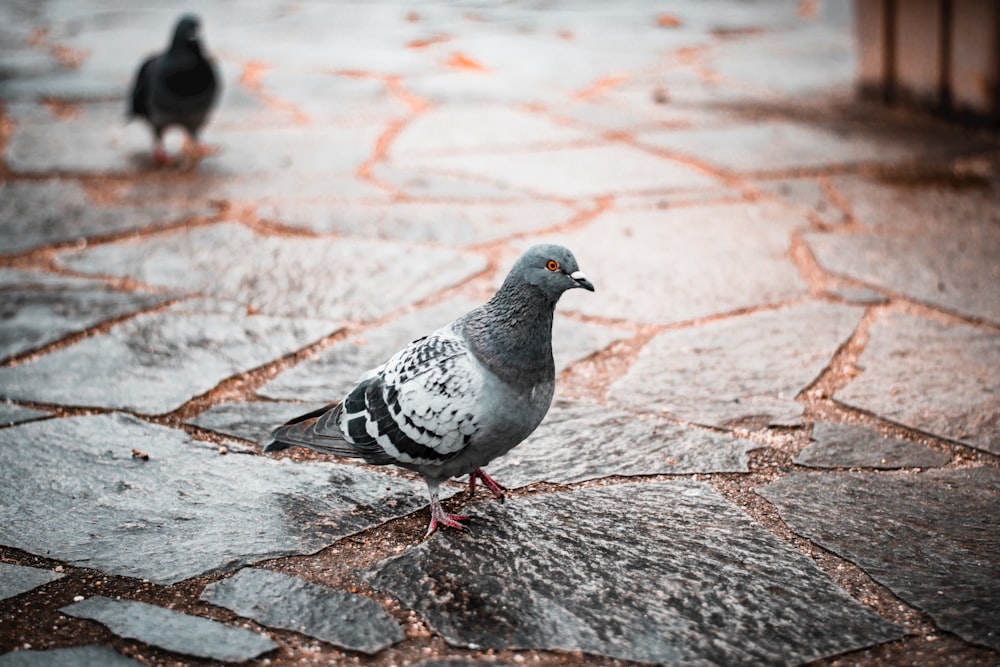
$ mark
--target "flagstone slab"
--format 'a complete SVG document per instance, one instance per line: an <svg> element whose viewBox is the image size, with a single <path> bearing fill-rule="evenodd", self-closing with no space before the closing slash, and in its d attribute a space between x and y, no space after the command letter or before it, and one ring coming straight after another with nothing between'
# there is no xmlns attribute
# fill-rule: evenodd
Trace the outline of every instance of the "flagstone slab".
<svg viewBox="0 0 1000 667"><path fill-rule="evenodd" d="M67 180L56 179L40 181L10 182L0 184L0 235L3 239L0 254L11 254L49 245L84 241L91 238L155 227L208 213L210 209L202 202L191 203L187 201L181 206L159 200L128 200L108 206L90 200L81 184Z"/></svg>
<svg viewBox="0 0 1000 667"><path fill-rule="evenodd" d="M417 168L435 172L465 174L538 194L569 199L646 192L717 187L718 181L703 171L670 159L658 157L632 147L618 144L603 144L592 146L559 148L543 151L520 151L397 158L389 160L390 165L406 168Z"/></svg>
<svg viewBox="0 0 1000 667"><path fill-rule="evenodd" d="M14 367L0 368L0 394L10 399L67 405L93 406L132 410L146 414L162 414L176 409L191 399L213 388L222 380L283 356L338 330L338 324L323 320L249 316L241 309L234 312L212 302L198 301L193 303L182 302L166 310L137 316L113 327L106 333L85 338L76 343Z"/></svg>
<svg viewBox="0 0 1000 667"><path fill-rule="evenodd" d="M661 324L674 323L800 298L808 291L789 255L790 233L806 223L805 218L791 209L773 204L751 204L743 203L660 209L610 210L583 229L524 240L516 248L517 252L536 242L557 242L570 248L598 291L595 295L565 294L560 307L596 317Z"/></svg>
<svg viewBox="0 0 1000 667"><path fill-rule="evenodd" d="M0 667L139 667L144 664L120 654L108 647L95 645L82 646L42 650L19 650L0 655Z"/></svg>
<svg viewBox="0 0 1000 667"><path fill-rule="evenodd" d="M513 450L489 465L488 472L507 488L515 488L542 481L565 484L611 476L633 476L722 472L747 472L747 452L760 446L751 441L708 430L680 427L658 418L575 401L557 400L537 430Z"/></svg>
<svg viewBox="0 0 1000 667"><path fill-rule="evenodd" d="M24 353L57 341L72 333L78 333L104 321L157 306L171 299L170 295L119 291L111 289L101 282L19 271L0 270L0 359Z"/></svg>
<svg viewBox="0 0 1000 667"><path fill-rule="evenodd" d="M933 470L918 474L793 475L757 490L778 508L783 520L796 532L851 561L906 602L927 613L942 630L955 633L967 641L1000 650L1000 575L1000 472L995 467L951 470Z"/></svg>
<svg viewBox="0 0 1000 667"><path fill-rule="evenodd" d="M370 329L333 345L316 359L304 362L278 375L257 391L260 396L275 399L330 402L341 399L366 372L382 364L398 351L414 340L434 331L482 303L463 297L455 297L415 311L378 328ZM627 330L572 319L557 312L553 324L553 353L557 375L575 362L606 347L615 341L630 336Z"/></svg>
<svg viewBox="0 0 1000 667"><path fill-rule="evenodd" d="M287 225L323 233L335 232L353 236L404 241L438 243L460 246L477 245L526 234L536 234L565 223L575 215L574 210L562 204L542 201L472 202L401 202L345 205L341 201L287 199L265 202L257 209L261 217Z"/></svg>
<svg viewBox="0 0 1000 667"><path fill-rule="evenodd" d="M182 431L155 425L125 415L113 413L40 421L0 430L0 515L4 545L108 573L145 579L167 585L207 573L231 570L263 559L315 552L341 538L421 508L426 504L426 485L359 467L326 462L301 464L248 454L219 455L216 446L195 440ZM147 460L132 455L133 448L148 454Z"/></svg>
<svg viewBox="0 0 1000 667"><path fill-rule="evenodd" d="M225 403L213 406L184 423L190 424L229 436L256 443L263 447L270 441L269 433L276 427L297 416L323 407L329 402L313 402L303 403L287 401L257 401L253 402Z"/></svg>
<svg viewBox="0 0 1000 667"><path fill-rule="evenodd" d="M58 256L61 263L81 272L130 277L150 285L197 291L207 296L245 303L254 311L274 315L336 319L373 319L467 279L486 267L482 256L458 252L438 246L419 246L419 262L413 246L365 239L287 237L265 236L236 223L222 223L212 226L167 233L125 243L116 243Z"/></svg>
<svg viewBox="0 0 1000 667"><path fill-rule="evenodd" d="M71 616L97 621L121 637L138 641L177 653L227 662L238 662L252 659L277 648L277 644L268 637L246 629L231 626L209 619L182 613L147 603L96 596L64 607L60 611Z"/></svg>
<svg viewBox="0 0 1000 667"><path fill-rule="evenodd" d="M1000 454L1000 380L996 371L1000 366L1000 334L988 329L942 322L894 311L877 320L869 330L869 339L858 361L861 373L834 395L838 402L870 412L882 418L938 436Z"/></svg>
<svg viewBox="0 0 1000 667"><path fill-rule="evenodd" d="M745 420L774 425L801 425L803 405L795 401L796 396L817 378L860 322L865 310L861 307L811 301L777 310L770 310L665 332L656 336L644 347L626 375L611 386L609 397L619 405L656 414L667 412L671 418L705 425L724 426Z"/></svg>
<svg viewBox="0 0 1000 667"><path fill-rule="evenodd" d="M798 664L901 637L901 630L853 600L803 554L753 522L705 483L682 480L669 482L625 484L519 498L503 503L489 502L464 508L473 516L467 531L440 531L429 540L374 565L366 574L374 589L388 591L420 614L450 645L486 649L530 649L586 652L618 659L671 664Z"/></svg>
<svg viewBox="0 0 1000 667"><path fill-rule="evenodd" d="M247 568L226 579L209 584L200 596L203 601L224 607L243 617L250 618L265 626L292 630L352 651L374 654L406 638L403 630L375 600L310 582L298 577L261 569Z"/></svg>
<svg viewBox="0 0 1000 667"><path fill-rule="evenodd" d="M867 426L854 424L838 424L826 422L818 422L813 425L812 438L813 442L794 458L795 463L815 468L852 468L857 467L883 469L942 466L950 460L949 454L909 440L887 437Z"/></svg>
<svg viewBox="0 0 1000 667"><path fill-rule="evenodd" d="M0 400L0 426L7 426L22 422L43 418L51 416L51 413L15 404L8 400Z"/></svg>
<svg viewBox="0 0 1000 667"><path fill-rule="evenodd" d="M62 574L48 570L0 562L0 600L16 596L61 578Z"/></svg>

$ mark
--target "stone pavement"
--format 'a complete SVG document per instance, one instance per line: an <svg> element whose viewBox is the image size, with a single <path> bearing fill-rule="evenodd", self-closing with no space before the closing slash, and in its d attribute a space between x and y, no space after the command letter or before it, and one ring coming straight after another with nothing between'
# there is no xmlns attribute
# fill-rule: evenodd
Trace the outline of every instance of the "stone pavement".
<svg viewBox="0 0 1000 667"><path fill-rule="evenodd" d="M849 3L814 0L410 4L258 1L201 3L205 42L224 74L225 92L203 138L218 149L197 166L153 167L147 127L123 120L128 85L141 58L164 47L179 10L171 2L138 8L84 0L11 1L0 9L0 665L567 665L571 664L996 665L1000 657L1000 138L856 102ZM489 297L520 251L543 240L572 248L598 292L565 295L554 328L558 397L539 431L488 470L513 490L505 504L451 486L447 506L473 515L468 530L422 537L427 515L423 482L406 473L302 452L263 457L259 448L274 424L339 396L358 375L403 345Z"/></svg>

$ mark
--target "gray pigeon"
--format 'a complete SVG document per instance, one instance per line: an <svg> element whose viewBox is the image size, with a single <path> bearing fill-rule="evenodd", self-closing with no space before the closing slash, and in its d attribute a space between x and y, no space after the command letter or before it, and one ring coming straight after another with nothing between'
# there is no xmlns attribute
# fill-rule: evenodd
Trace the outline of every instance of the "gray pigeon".
<svg viewBox="0 0 1000 667"><path fill-rule="evenodd" d="M181 126L187 133L189 151L198 159L206 152L198 141L198 134L219 94L220 84L213 63L204 56L199 40L199 19L192 15L183 15L177 23L169 49L144 61L137 73L132 92L129 117L139 117L148 121L152 128L154 137L153 156L158 164L169 164L169 158L163 146L163 132L171 125Z"/></svg>
<svg viewBox="0 0 1000 667"><path fill-rule="evenodd" d="M300 416L275 429L265 453L298 445L333 455L361 458L373 465L392 464L421 473L428 487L431 515L428 536L440 525L461 529L466 516L444 512L439 502L439 484L453 477L468 474L470 493L474 493L477 477L501 500L504 489L481 469L520 443L537 428L550 407L555 379L551 337L554 309L562 293L575 287L595 291L570 251L558 245L536 245L525 252L517 261L496 294L489 301L428 336L417 339L380 366L366 373L341 401Z"/></svg>

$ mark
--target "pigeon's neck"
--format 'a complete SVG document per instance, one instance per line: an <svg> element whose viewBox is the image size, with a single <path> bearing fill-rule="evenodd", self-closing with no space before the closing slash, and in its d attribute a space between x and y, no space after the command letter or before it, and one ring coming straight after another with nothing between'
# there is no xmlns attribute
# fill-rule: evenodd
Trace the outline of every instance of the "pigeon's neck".
<svg viewBox="0 0 1000 667"><path fill-rule="evenodd" d="M555 304L536 287L525 283L513 284L505 283L490 301L469 313L462 324L473 351L481 362L509 385L521 387L531 387L541 382L552 381L554 374L551 341L551 333Z"/></svg>

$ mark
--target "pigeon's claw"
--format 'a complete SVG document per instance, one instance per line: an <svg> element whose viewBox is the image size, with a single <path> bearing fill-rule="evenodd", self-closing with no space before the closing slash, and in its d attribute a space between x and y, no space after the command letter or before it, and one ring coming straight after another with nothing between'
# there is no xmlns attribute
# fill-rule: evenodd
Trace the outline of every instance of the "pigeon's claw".
<svg viewBox="0 0 1000 667"><path fill-rule="evenodd" d="M467 515L462 515L445 512L436 498L432 498L431 503L431 518L425 538L430 537L436 530L439 525L441 525L461 531L464 527L461 522L469 519Z"/></svg>
<svg viewBox="0 0 1000 667"><path fill-rule="evenodd" d="M475 492L477 478L481 480L486 487L491 491L496 498L503 502L505 498L505 493L507 489L498 483L481 468L477 468L469 474L469 495L473 496Z"/></svg>
<svg viewBox="0 0 1000 667"><path fill-rule="evenodd" d="M166 150L161 147L154 148L153 154L154 162L159 166L163 167L171 164L171 159Z"/></svg>

